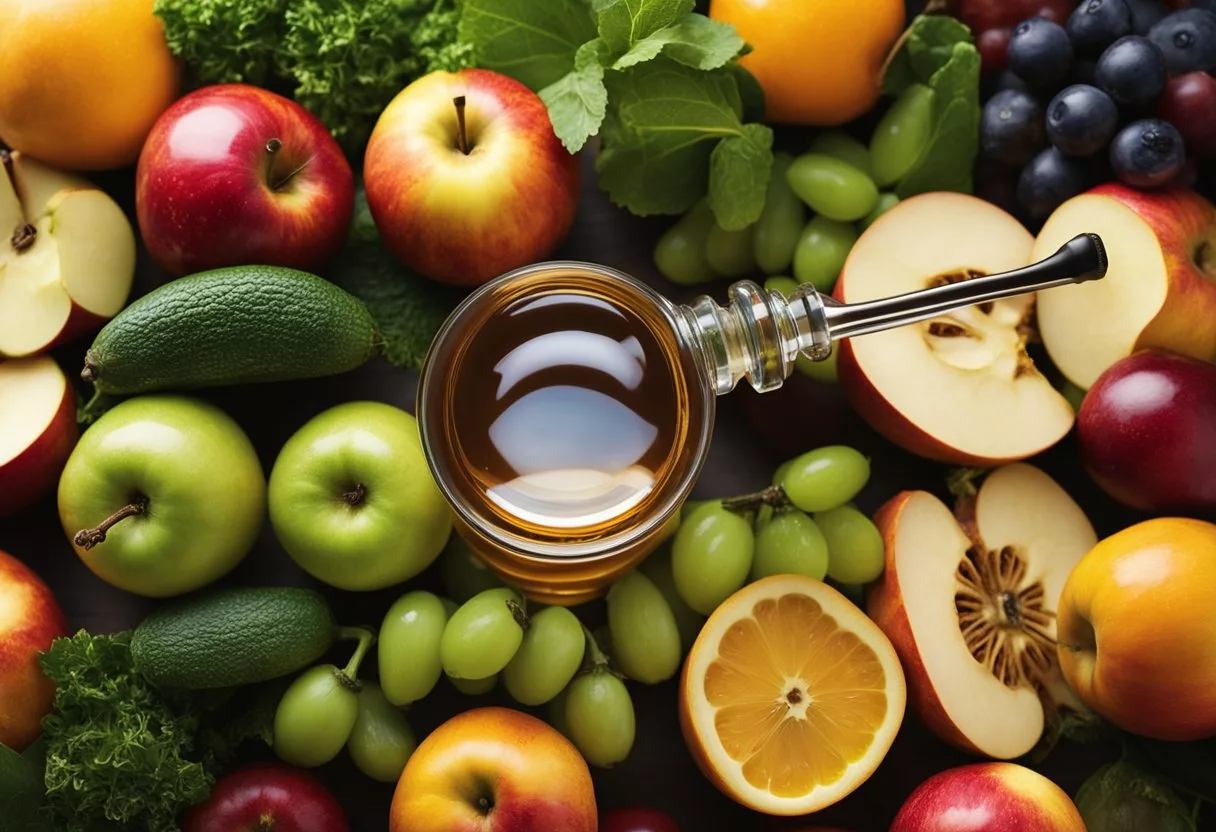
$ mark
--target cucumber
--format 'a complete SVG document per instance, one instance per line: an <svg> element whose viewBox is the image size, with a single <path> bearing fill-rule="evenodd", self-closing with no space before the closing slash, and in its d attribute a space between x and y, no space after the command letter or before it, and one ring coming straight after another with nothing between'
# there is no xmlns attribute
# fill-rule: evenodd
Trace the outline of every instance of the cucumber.
<svg viewBox="0 0 1216 832"><path fill-rule="evenodd" d="M82 378L104 394L134 394L165 389L186 389L320 377L345 372L360 366L378 352L382 341L373 318L360 300L316 275L281 267L243 266L207 271L169 282L132 303L101 329L87 353Z"/></svg>
<svg viewBox="0 0 1216 832"><path fill-rule="evenodd" d="M255 683L284 676L310 665L326 653L334 641L338 630L325 599L312 589L251 587L224 589L168 604L156 610L136 628L130 644L135 667L151 682L159 687L195 690L225 688Z"/></svg>

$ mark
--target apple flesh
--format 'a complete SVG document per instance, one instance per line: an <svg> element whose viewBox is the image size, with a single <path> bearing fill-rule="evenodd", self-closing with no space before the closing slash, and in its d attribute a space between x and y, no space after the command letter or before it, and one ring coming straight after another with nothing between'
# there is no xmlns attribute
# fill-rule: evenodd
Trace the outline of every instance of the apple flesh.
<svg viewBox="0 0 1216 832"><path fill-rule="evenodd" d="M353 173L343 153L324 125L300 105L266 90L240 83L205 87L180 99L157 119L141 152L136 175L136 206L142 236L152 257L168 271L178 276L231 265L275 265L313 272L334 256L345 242L354 207Z"/></svg>
<svg viewBox="0 0 1216 832"><path fill-rule="evenodd" d="M858 413L879 433L912 453L941 462L987 467L1032 456L1055 444L1069 432L1076 417L1072 408L1037 369L1025 349L1034 302L1030 295L959 310L928 321L840 342L838 365L839 382ZM1033 238L1013 216L974 196L951 193L930 193L907 199L884 214L863 233L846 260L835 291L836 299L848 303L871 301L981 275L1015 270L1030 264Z"/></svg>
<svg viewBox="0 0 1216 832"><path fill-rule="evenodd" d="M1078 417L1078 440L1086 469L1106 492L1129 507L1161 513L1195 513L1216 512L1216 364L1161 351L1143 351L1116 362L1099 377L1084 399Z"/></svg>
<svg viewBox="0 0 1216 832"><path fill-rule="evenodd" d="M1098 540L1092 526L1077 504L1046 473L1023 463L1013 463L989 473L974 497L961 498L954 513L934 495L921 491L902 492L886 503L874 518L884 537L886 562L883 576L870 588L867 611L895 646L905 670L911 704L922 721L943 740L966 752L1007 760L1027 754L1040 739L1046 723L1041 689L1065 697L1055 653L1055 611L1070 571Z"/></svg>
<svg viewBox="0 0 1216 832"><path fill-rule="evenodd" d="M65 375L52 358L42 356L0 362L0 516L13 515L54 490L60 473L78 438L75 394Z"/></svg>
<svg viewBox="0 0 1216 832"><path fill-rule="evenodd" d="M349 829L346 816L336 799L316 778L302 770L275 763L257 763L233 772L220 779L208 799L190 809L183 826L184 832L345 832Z"/></svg>
<svg viewBox="0 0 1216 832"><path fill-rule="evenodd" d="M1104 280L1046 290L1038 295L1038 323L1045 347L1060 371L1081 389L1089 389L1109 366L1134 352L1153 347L1208 360L1216 355L1216 208L1195 192L1182 188L1145 192L1117 184L1104 184L1064 203L1049 217L1036 240L1032 257L1046 256L1077 233L1096 232L1106 243L1110 266Z"/></svg>
<svg viewBox="0 0 1216 832"><path fill-rule="evenodd" d="M921 784L904 803L890 828L890 832L1087 832L1078 810L1066 793L1052 781L1029 768L1009 763L980 763L953 768L938 774Z"/></svg>
<svg viewBox="0 0 1216 832"><path fill-rule="evenodd" d="M369 208L385 244L402 262L426 276L447 283L474 287L510 270L546 258L566 235L575 217L580 187L579 158L568 153L554 134L546 106L536 94L515 79L483 69L466 69L457 73L433 72L410 84L384 109L369 141L363 172Z"/></svg>
<svg viewBox="0 0 1216 832"><path fill-rule="evenodd" d="M49 588L32 570L11 555L0 550L0 704L0 743L20 753L41 735L41 721L53 708L54 683L43 673L38 663L38 654L47 651L54 639L67 636L67 624L61 609Z"/></svg>
<svg viewBox="0 0 1216 832"><path fill-rule="evenodd" d="M0 151L0 310L0 358L35 355L99 328L123 307L131 291L136 259L134 231L120 207L106 194L81 178L53 169L22 154Z"/></svg>

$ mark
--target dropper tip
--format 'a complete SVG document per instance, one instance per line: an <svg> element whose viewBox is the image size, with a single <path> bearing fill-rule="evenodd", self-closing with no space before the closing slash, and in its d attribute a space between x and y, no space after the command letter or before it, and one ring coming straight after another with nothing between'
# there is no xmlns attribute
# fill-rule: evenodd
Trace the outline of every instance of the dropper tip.
<svg viewBox="0 0 1216 832"><path fill-rule="evenodd" d="M1076 261L1075 280L1079 282L1101 279L1106 275L1108 268L1108 258L1103 241L1096 233L1088 232L1076 236L1061 248L1061 252L1066 254Z"/></svg>

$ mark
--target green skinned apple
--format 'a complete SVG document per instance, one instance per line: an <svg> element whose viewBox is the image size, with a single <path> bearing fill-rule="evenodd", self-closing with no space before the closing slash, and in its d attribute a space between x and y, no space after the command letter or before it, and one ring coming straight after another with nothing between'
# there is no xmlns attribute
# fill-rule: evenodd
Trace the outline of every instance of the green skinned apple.
<svg viewBox="0 0 1216 832"><path fill-rule="evenodd" d="M269 482L269 510L273 527L286 552L306 571L327 584L344 590L363 591L389 587L415 576L433 562L448 540L452 526L451 514L428 467L414 416L400 409L380 402L353 402L332 407L313 418L288 440L275 462Z"/></svg>
<svg viewBox="0 0 1216 832"><path fill-rule="evenodd" d="M86 431L70 457L59 482L58 503L61 522L81 560L99 577L118 588L149 597L166 597L189 592L213 582L232 570L251 549L261 529L266 507L266 480L253 446L236 422L214 405L198 399L172 395L150 395L129 399L115 406Z"/></svg>

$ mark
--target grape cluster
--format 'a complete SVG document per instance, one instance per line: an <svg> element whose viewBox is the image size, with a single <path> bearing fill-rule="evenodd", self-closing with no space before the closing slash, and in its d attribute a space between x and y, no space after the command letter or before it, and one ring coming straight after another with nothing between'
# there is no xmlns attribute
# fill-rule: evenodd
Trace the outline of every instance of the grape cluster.
<svg viewBox="0 0 1216 832"><path fill-rule="evenodd" d="M1153 188L1181 181L1187 174L1188 158L1198 161L1216 153L1216 82L1210 73L1216 70L1216 12L1199 3L1169 13L1155 0L1083 0L1063 22L1041 14L1022 20L1011 30L1003 57L1005 66L981 115L981 151L988 161L979 191L1001 205L1012 195L1028 219L1042 220L1064 201L1105 180L1116 179L1136 188Z"/></svg>

